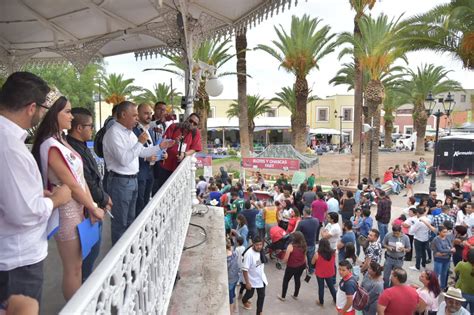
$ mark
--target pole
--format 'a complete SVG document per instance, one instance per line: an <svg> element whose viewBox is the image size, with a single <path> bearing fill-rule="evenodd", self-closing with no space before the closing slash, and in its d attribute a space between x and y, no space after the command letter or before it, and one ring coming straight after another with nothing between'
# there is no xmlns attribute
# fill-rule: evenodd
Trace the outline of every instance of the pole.
<svg viewBox="0 0 474 315"><path fill-rule="evenodd" d="M99 75L99 83L98 81L99 85L99 128L103 127L102 126L102 116L101 99L101 80Z"/></svg>
<svg viewBox="0 0 474 315"><path fill-rule="evenodd" d="M373 140L373 136L372 134L373 130L371 130L370 148L369 151L369 177L368 181L371 185L373 183L372 180L372 152Z"/></svg>
<svg viewBox="0 0 474 315"><path fill-rule="evenodd" d="M343 116L341 116L343 115L339 116L340 122L340 142L339 147L340 145L339 152L341 155L342 147L342 142L343 138L342 131L342 120Z"/></svg>
<svg viewBox="0 0 474 315"><path fill-rule="evenodd" d="M439 130L440 118L443 114L439 109L438 110L434 115L436 118L436 129L435 138L434 151L434 155L432 171L431 175L429 191L436 191L436 179L437 159L437 154L438 138Z"/></svg>
<svg viewBox="0 0 474 315"><path fill-rule="evenodd" d="M361 134L359 144L359 160L358 177L358 183L362 182L361 181L361 170L362 164L361 166L362 149L362 140L363 134L361 131Z"/></svg>

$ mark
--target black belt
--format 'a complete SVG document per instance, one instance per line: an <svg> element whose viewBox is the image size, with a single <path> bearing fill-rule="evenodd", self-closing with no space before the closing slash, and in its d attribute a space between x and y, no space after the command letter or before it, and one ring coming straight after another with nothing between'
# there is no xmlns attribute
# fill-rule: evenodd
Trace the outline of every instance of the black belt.
<svg viewBox="0 0 474 315"><path fill-rule="evenodd" d="M385 256L392 259L397 260L404 260L404 256L400 257L394 257L387 254Z"/></svg>
<svg viewBox="0 0 474 315"><path fill-rule="evenodd" d="M137 175L136 174L130 175L119 174L113 171L109 171L109 175L111 175L113 177L123 178L127 178L132 179L137 177Z"/></svg>

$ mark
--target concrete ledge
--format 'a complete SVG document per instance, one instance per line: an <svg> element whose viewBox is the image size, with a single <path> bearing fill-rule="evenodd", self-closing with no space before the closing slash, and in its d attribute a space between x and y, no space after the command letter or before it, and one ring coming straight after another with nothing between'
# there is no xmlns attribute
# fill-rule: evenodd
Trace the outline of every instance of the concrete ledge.
<svg viewBox="0 0 474 315"><path fill-rule="evenodd" d="M207 238L206 242L198 246L184 251L182 255L179 267L179 274L181 279L176 283L167 313L171 315L192 314L229 314L228 279L226 264L226 255L224 221L223 208L217 207L209 207L207 212L203 215L193 215L190 222L201 226L207 231ZM187 237L185 243L185 247L196 245L203 240L204 236L200 228L190 225L188 229ZM197 207L199 211L206 211L207 207L199 204Z"/></svg>

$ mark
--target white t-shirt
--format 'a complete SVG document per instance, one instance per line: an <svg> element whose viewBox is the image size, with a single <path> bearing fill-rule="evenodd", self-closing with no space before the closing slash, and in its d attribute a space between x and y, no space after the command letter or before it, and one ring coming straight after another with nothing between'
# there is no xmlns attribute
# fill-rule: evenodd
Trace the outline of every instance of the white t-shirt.
<svg viewBox="0 0 474 315"><path fill-rule="evenodd" d="M410 228L409 232L413 234L415 239L419 241L424 242L429 241L430 231L429 227L418 219L418 221ZM426 217L422 218L429 221L430 220Z"/></svg>
<svg viewBox="0 0 474 315"><path fill-rule="evenodd" d="M261 262L260 257L260 252L256 252L253 248L250 248L245 254L243 259L242 270L248 272L248 277L252 288L261 288L265 286L263 285L268 285L268 281L264 272L264 263Z"/></svg>
<svg viewBox="0 0 474 315"><path fill-rule="evenodd" d="M455 226L463 225L465 220L466 216L460 209L457 213L456 221Z"/></svg>
<svg viewBox="0 0 474 315"><path fill-rule="evenodd" d="M433 292L429 292L428 290L423 288L416 289L419 296L426 304L426 309L429 311L438 311L439 304L438 303L438 298L436 297L435 296Z"/></svg>
<svg viewBox="0 0 474 315"><path fill-rule="evenodd" d="M328 223L325 228L331 236L329 239L329 242L332 249L336 250L337 248L337 244L342 234L342 230L338 223L332 223L334 224Z"/></svg>
<svg viewBox="0 0 474 315"><path fill-rule="evenodd" d="M439 306L439 311L438 309L437 315L446 315L446 303L444 300ZM454 313L450 313L453 315L470 315L469 311L468 311L463 307L461 307L458 312Z"/></svg>

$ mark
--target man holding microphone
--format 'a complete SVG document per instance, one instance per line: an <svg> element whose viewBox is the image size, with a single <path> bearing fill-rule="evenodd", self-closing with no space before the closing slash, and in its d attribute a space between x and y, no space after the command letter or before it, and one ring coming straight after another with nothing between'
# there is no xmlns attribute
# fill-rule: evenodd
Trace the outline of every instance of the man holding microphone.
<svg viewBox="0 0 474 315"><path fill-rule="evenodd" d="M157 145L152 145L148 132L144 130L139 134L138 139L132 129L137 126L138 120L138 111L137 106L133 103L128 101L124 101L116 105L117 122L113 126L109 128L104 136L103 144L104 150L104 157L109 173L107 186L109 194L113 201L112 211L113 217L111 226L112 234L112 244L115 244L122 235L131 224L136 216L136 206L138 194L138 186L137 175L139 171L139 157L151 160L162 160L163 150L175 144L174 140L166 140ZM143 145L148 142L147 148Z"/></svg>

